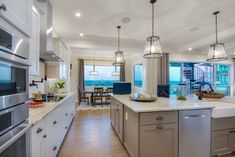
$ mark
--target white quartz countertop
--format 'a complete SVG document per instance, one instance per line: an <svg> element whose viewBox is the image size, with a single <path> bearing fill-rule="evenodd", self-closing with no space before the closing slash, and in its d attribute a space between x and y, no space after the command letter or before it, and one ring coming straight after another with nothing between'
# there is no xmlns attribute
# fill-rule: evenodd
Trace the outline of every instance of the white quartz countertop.
<svg viewBox="0 0 235 157"><path fill-rule="evenodd" d="M35 124L47 115L54 110L60 105L68 98L73 95L75 94L72 93L69 93L65 94L61 94L57 96L65 97L60 101L58 102L51 102L45 103L45 105L41 107L33 108L29 108L29 122L33 125Z"/></svg>
<svg viewBox="0 0 235 157"><path fill-rule="evenodd" d="M177 98L157 98L157 101L153 102L145 103L147 102L139 102L131 101L129 97L129 95L112 95L113 97L126 106L135 112L147 112L162 111L181 110L203 109L210 109L214 107L212 104L201 101L193 100L195 99L190 99L186 101L179 101L175 99Z"/></svg>
<svg viewBox="0 0 235 157"><path fill-rule="evenodd" d="M161 111L182 110L204 109L212 109L212 118L218 118L235 117L235 96L227 96L221 99L208 99L198 100L197 97L188 97L186 101L180 101L176 100L176 97L170 98L158 98L156 102L146 103L137 102L133 101L130 100L129 95L110 95L112 96L120 102L135 112L148 112Z"/></svg>

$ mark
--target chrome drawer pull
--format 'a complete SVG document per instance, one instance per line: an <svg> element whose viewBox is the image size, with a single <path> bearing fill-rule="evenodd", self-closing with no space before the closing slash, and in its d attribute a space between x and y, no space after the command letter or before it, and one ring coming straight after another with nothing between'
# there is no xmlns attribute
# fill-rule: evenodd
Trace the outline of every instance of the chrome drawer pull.
<svg viewBox="0 0 235 157"><path fill-rule="evenodd" d="M164 127L160 125L156 127L158 130L164 129L162 128Z"/></svg>
<svg viewBox="0 0 235 157"><path fill-rule="evenodd" d="M42 132L44 130L42 128L38 128L36 132L38 134Z"/></svg>
<svg viewBox="0 0 235 157"><path fill-rule="evenodd" d="M156 116L156 120L163 120L163 117L162 116L158 116L157 118Z"/></svg>

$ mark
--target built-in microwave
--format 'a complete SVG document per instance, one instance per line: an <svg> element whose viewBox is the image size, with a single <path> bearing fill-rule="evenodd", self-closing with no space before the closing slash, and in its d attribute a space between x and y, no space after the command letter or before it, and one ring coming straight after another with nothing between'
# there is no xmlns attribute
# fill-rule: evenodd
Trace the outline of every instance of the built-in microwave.
<svg viewBox="0 0 235 157"><path fill-rule="evenodd" d="M6 21L4 19L0 18L0 51L16 56L23 59L28 59L29 57L29 38L21 32L11 25Z"/></svg>

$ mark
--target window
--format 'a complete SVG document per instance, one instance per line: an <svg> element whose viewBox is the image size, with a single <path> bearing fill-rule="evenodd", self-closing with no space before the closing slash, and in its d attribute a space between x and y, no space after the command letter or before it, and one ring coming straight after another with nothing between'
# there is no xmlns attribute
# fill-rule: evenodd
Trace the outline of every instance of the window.
<svg viewBox="0 0 235 157"><path fill-rule="evenodd" d="M181 82L181 69L182 63L170 63L170 76L169 74L170 78L170 94L176 94L178 84Z"/></svg>
<svg viewBox="0 0 235 157"><path fill-rule="evenodd" d="M229 81L230 83L229 75L230 69L229 65L216 65L216 79L215 88L216 92L222 93L226 95L229 95L230 93L230 88Z"/></svg>
<svg viewBox="0 0 235 157"><path fill-rule="evenodd" d="M181 62L171 62L170 65L170 94L175 94L177 89L178 84L182 81L183 82L188 83L190 86L190 90L198 90L199 86L200 85L195 82L207 82L213 85L214 88L216 92L226 94L224 95L229 95L230 93L230 79L229 81L230 76L229 74L230 70L230 66L225 64L221 64L201 63Z"/></svg>
<svg viewBox="0 0 235 157"><path fill-rule="evenodd" d="M99 72L99 75L97 76L93 76L89 75L89 72L93 70L93 65L85 65L84 68L84 75L85 85L86 87L99 86L106 87L113 86L114 81L115 82L119 82L119 76L112 76L111 73L115 71L115 67L110 65L111 66L105 65L106 66L101 65L97 65L95 66L95 70ZM120 71L120 67L117 67L117 71Z"/></svg>
<svg viewBox="0 0 235 157"><path fill-rule="evenodd" d="M141 64L138 64L134 65L134 86L142 88L143 81L142 80L143 65Z"/></svg>

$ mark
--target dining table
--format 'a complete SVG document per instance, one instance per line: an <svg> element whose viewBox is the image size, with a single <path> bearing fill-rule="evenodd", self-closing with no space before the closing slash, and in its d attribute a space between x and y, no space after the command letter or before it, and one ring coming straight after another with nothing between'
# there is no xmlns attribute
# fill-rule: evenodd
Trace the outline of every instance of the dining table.
<svg viewBox="0 0 235 157"><path fill-rule="evenodd" d="M94 93L97 93L93 90L95 89L89 89L87 90L83 90L82 93L86 95L89 94L90 94L90 101L91 105L94 105L93 96L94 98ZM105 90L103 90L102 95L106 95L111 93L109 92L108 92ZM105 89L105 88L104 87L104 89Z"/></svg>

